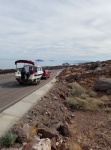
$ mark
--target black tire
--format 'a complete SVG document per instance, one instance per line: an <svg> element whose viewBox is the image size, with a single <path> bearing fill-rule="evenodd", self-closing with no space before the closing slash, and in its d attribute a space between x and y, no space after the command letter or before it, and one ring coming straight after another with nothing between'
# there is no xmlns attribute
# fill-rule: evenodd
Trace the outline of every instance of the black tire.
<svg viewBox="0 0 111 150"><path fill-rule="evenodd" d="M22 86L22 82L18 82L20 86L21 84Z"/></svg>

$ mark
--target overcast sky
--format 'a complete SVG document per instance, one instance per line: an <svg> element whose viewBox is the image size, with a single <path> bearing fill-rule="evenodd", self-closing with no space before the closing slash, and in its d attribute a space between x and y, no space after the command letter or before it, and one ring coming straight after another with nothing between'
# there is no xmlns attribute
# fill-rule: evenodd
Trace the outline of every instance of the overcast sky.
<svg viewBox="0 0 111 150"><path fill-rule="evenodd" d="M34 60L38 59L51 60L94 60L94 61L99 60L106 60L111 58L111 0L0 0L0 59L27 59Z"/></svg>

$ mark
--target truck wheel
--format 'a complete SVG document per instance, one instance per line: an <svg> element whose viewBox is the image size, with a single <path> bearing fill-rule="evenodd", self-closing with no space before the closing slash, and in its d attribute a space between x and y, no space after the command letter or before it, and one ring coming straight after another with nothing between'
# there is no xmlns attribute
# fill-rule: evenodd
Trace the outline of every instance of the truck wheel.
<svg viewBox="0 0 111 150"><path fill-rule="evenodd" d="M22 85L21 81L20 83L19 81L19 85Z"/></svg>

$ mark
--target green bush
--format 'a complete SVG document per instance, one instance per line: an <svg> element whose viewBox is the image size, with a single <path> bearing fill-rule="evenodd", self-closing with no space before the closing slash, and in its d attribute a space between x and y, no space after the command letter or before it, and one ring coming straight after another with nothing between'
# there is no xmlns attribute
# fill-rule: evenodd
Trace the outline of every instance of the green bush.
<svg viewBox="0 0 111 150"><path fill-rule="evenodd" d="M4 135L5 136L0 137L0 146L4 146L3 145L7 147L9 147L14 144L17 138L17 135L13 133L9 132Z"/></svg>

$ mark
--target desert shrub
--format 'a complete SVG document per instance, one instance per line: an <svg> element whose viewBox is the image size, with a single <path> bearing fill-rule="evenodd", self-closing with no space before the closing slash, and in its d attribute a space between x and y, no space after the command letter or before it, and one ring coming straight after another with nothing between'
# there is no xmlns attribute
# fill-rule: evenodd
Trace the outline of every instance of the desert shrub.
<svg viewBox="0 0 111 150"><path fill-rule="evenodd" d="M82 90L78 88L74 88L71 90L71 94L74 95L78 95L78 96L82 94Z"/></svg>
<svg viewBox="0 0 111 150"><path fill-rule="evenodd" d="M101 100L105 101L109 101L111 99L107 98L109 97L105 95L101 97Z"/></svg>
<svg viewBox="0 0 111 150"><path fill-rule="evenodd" d="M7 133L1 137L0 138L0 146L4 146L3 145L7 147L9 147L14 144L17 138L17 135L13 133L9 132L10 133Z"/></svg>
<svg viewBox="0 0 111 150"><path fill-rule="evenodd" d="M87 105L87 100L84 100L80 98L76 97L72 98L67 98L66 101L70 108L73 109L86 109L88 106L87 107L88 103Z"/></svg>
<svg viewBox="0 0 111 150"><path fill-rule="evenodd" d="M98 99L92 98L87 97L87 99L83 99L76 97L72 98L66 98L66 102L70 108L74 110L74 109L89 110L98 110L98 109L102 104L103 106L103 102L102 101Z"/></svg>
<svg viewBox="0 0 111 150"><path fill-rule="evenodd" d="M73 98L66 98L66 102L69 106L71 109L78 109L79 107L79 101L77 97Z"/></svg>
<svg viewBox="0 0 111 150"><path fill-rule="evenodd" d="M84 93L80 95L80 98L83 99L87 99L89 96L85 93Z"/></svg>
<svg viewBox="0 0 111 150"><path fill-rule="evenodd" d="M101 100L94 98L88 98L87 101L87 107L84 109L89 110L98 110L99 107L103 104Z"/></svg>
<svg viewBox="0 0 111 150"><path fill-rule="evenodd" d="M74 95L78 96L86 92L86 90L76 82L74 82L69 84L68 83L68 87L72 89L71 90L72 95Z"/></svg>
<svg viewBox="0 0 111 150"><path fill-rule="evenodd" d="M98 94L94 91L89 91L88 93L89 97L96 97L97 95Z"/></svg>

